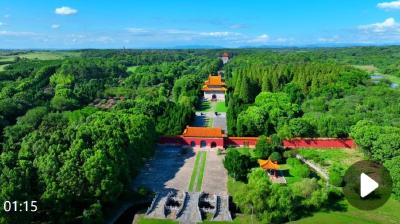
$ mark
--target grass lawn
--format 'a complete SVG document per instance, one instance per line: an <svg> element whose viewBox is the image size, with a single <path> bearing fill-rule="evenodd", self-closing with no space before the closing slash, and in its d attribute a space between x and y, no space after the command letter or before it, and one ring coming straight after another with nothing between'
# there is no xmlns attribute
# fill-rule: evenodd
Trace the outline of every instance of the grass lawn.
<svg viewBox="0 0 400 224"><path fill-rule="evenodd" d="M18 55L19 57L24 58L30 59L49 60L53 60L62 59L68 57L76 57L80 56L80 53L78 52L61 52L55 51L53 52L32 52Z"/></svg>
<svg viewBox="0 0 400 224"><path fill-rule="evenodd" d="M280 164L279 167L280 165L280 170L283 172L288 185L289 185L296 182L301 181L303 178L299 176L292 176L289 172L289 171L291 168L292 167L288 164Z"/></svg>
<svg viewBox="0 0 400 224"><path fill-rule="evenodd" d="M209 117L208 119L207 117L207 127L213 127L214 119Z"/></svg>
<svg viewBox="0 0 400 224"><path fill-rule="evenodd" d="M217 102L215 108L215 112L227 112L227 109L225 105L225 102Z"/></svg>
<svg viewBox="0 0 400 224"><path fill-rule="evenodd" d="M308 159L320 165L325 168L329 168L333 164L338 164L342 165L346 169L352 164L356 162L365 158L362 152L357 149L300 149L296 150L299 154Z"/></svg>
<svg viewBox="0 0 400 224"><path fill-rule="evenodd" d="M247 155L251 157L252 158L256 158L256 156L254 154L254 149L248 148L228 148L228 150L230 149L234 149L238 151L240 153L244 155Z"/></svg>
<svg viewBox="0 0 400 224"><path fill-rule="evenodd" d="M127 68L127 72L134 72L137 68L139 66L131 66Z"/></svg>
<svg viewBox="0 0 400 224"><path fill-rule="evenodd" d="M373 73L377 71L379 69L373 65L353 65L353 67L366 71L370 73Z"/></svg>
<svg viewBox="0 0 400 224"><path fill-rule="evenodd" d="M194 165L190 180L189 187L189 192L197 191L201 191L203 177L204 175L205 166L206 162L207 152L203 151L199 151L196 156Z"/></svg>
<svg viewBox="0 0 400 224"><path fill-rule="evenodd" d="M354 65L352 66L361 69L370 73L375 73L382 76L387 79L393 83L399 84L400 86L400 77L394 76L392 75L382 74L378 72L378 68L377 68L373 65Z"/></svg>
<svg viewBox="0 0 400 224"><path fill-rule="evenodd" d="M192 172L189 184L189 188L188 191L191 192L193 191L194 186L196 179L197 174L197 170L199 165L201 154L203 152L198 152L196 156L195 161Z"/></svg>
<svg viewBox="0 0 400 224"><path fill-rule="evenodd" d="M0 71L4 71L4 68L9 64L2 64L4 65L0 65Z"/></svg>
<svg viewBox="0 0 400 224"><path fill-rule="evenodd" d="M360 210L348 204L346 200L341 202L347 207L347 211L321 211L316 213L312 216L303 218L299 220L290 223L302 224L325 223L336 223L341 224L350 223L354 224L379 223L385 224L392 223L400 223L400 202L393 199L389 199L387 203L381 207L375 210L366 211Z"/></svg>
<svg viewBox="0 0 400 224"><path fill-rule="evenodd" d="M395 76L391 75L381 74L381 75L393 83L399 84L400 86L400 77Z"/></svg>
<svg viewBox="0 0 400 224"><path fill-rule="evenodd" d="M256 218L254 214L253 219L252 220L251 215L247 215L239 214L233 219L233 222L223 221L204 221L201 223L206 224L246 224L258 224L260 223Z"/></svg>
<svg viewBox="0 0 400 224"><path fill-rule="evenodd" d="M178 222L173 220L165 219L158 219L146 218L142 216L139 216L141 217L137 220L137 224L177 224Z"/></svg>
<svg viewBox="0 0 400 224"><path fill-rule="evenodd" d="M46 60L54 60L61 59L69 57L79 57L81 53L80 52L66 51L33 51L35 52L19 53L18 55L14 55L4 56L0 59L3 61L5 60L9 60L13 61L17 56L21 58L33 59Z"/></svg>
<svg viewBox="0 0 400 224"><path fill-rule="evenodd" d="M198 174L196 186L196 191L201 191L202 186L202 182L204 174L206 162L207 154L207 152L203 152L204 155L202 156L199 169L200 169Z"/></svg>

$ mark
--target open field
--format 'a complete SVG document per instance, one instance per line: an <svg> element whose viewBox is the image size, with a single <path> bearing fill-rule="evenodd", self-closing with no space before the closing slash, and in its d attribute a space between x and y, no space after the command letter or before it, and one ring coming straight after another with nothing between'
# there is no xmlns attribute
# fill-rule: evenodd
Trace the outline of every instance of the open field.
<svg viewBox="0 0 400 224"><path fill-rule="evenodd" d="M139 66L131 66L127 68L127 72L134 72L137 68Z"/></svg>
<svg viewBox="0 0 400 224"><path fill-rule="evenodd" d="M345 168L349 167L352 164L360 160L364 159L363 153L356 149L298 149L297 152L305 158L314 162L320 165L325 168L330 166L333 164L339 164Z"/></svg>
<svg viewBox="0 0 400 224"><path fill-rule="evenodd" d="M355 67L363 70L368 72L372 74L372 73L376 73L378 75L382 76L387 79L393 83L399 84L400 86L400 77L399 77L392 75L378 73L378 68L373 65L352 65Z"/></svg>
<svg viewBox="0 0 400 224"><path fill-rule="evenodd" d="M373 73L377 71L379 69L376 66L372 65L353 65L353 67L366 71L370 73Z"/></svg>
<svg viewBox="0 0 400 224"><path fill-rule="evenodd" d="M342 224L349 223L361 224L374 223L390 224L400 223L400 202L393 199L389 199L387 203L381 207L375 210L366 211L358 209L348 204L346 200L341 202L347 209L346 211L321 211L316 213L310 217L306 217L290 223L303 224L326 223L344 223Z"/></svg>
<svg viewBox="0 0 400 224"><path fill-rule="evenodd" d="M400 77L394 76L393 75L379 74L381 75L393 83L399 84L400 86Z"/></svg>
<svg viewBox="0 0 400 224"><path fill-rule="evenodd" d="M78 57L80 56L80 52L66 51L37 51L33 52L21 53L15 55L11 55L3 56L0 57L0 61L12 61L17 57L30 59L47 60L54 60L61 59L69 57Z"/></svg>
<svg viewBox="0 0 400 224"><path fill-rule="evenodd" d="M4 69L8 64L2 64L4 65L0 65L0 71L3 71Z"/></svg>

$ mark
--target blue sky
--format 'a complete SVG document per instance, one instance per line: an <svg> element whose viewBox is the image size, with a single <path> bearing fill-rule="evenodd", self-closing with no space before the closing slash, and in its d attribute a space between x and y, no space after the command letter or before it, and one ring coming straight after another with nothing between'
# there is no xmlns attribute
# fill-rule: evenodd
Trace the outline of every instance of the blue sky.
<svg viewBox="0 0 400 224"><path fill-rule="evenodd" d="M0 48L123 48L164 48L184 46L216 46L229 47L281 45L286 46L300 46L314 44L320 45L333 44L400 44L400 1L370 0L216 0L155 0L151 1L125 0L42 0L35 1L18 0L0 0Z"/></svg>

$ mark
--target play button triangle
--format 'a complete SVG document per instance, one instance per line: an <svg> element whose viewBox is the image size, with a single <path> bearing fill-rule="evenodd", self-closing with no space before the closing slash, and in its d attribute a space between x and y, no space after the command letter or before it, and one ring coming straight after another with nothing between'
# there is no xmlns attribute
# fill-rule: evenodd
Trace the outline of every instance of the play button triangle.
<svg viewBox="0 0 400 224"><path fill-rule="evenodd" d="M374 180L364 173L361 173L360 178L361 178L360 185L360 195L363 199L365 197L375 190L379 187L379 184Z"/></svg>

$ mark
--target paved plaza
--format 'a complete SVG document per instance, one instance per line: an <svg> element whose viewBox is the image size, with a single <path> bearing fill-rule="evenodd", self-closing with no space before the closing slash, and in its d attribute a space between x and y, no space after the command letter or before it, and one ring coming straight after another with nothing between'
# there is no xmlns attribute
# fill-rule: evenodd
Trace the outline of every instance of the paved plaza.
<svg viewBox="0 0 400 224"><path fill-rule="evenodd" d="M152 159L148 161L140 172L140 174L136 177L132 183L133 189L144 186L155 192L170 190L175 191L180 190L187 191L194 164L195 153L189 149L186 154L181 154L181 150L180 147L168 146L159 146L156 150L155 155Z"/></svg>
<svg viewBox="0 0 400 224"><path fill-rule="evenodd" d="M221 155L217 155L217 152L214 150L210 150L207 154L207 160L203 182L202 189L203 192L219 194L228 194L227 187L227 172L223 165L223 156Z"/></svg>

